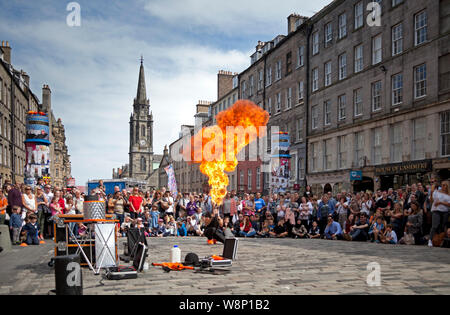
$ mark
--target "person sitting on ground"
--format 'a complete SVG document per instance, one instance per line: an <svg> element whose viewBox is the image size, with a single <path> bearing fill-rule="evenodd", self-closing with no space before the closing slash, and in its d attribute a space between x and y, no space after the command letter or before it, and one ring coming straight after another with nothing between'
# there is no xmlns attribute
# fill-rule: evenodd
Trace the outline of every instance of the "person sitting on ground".
<svg viewBox="0 0 450 315"><path fill-rule="evenodd" d="M167 232L169 232L168 236L176 236L177 232L177 225L174 217L173 216L169 216L169 221L166 227Z"/></svg>
<svg viewBox="0 0 450 315"><path fill-rule="evenodd" d="M384 233L380 235L380 242L384 244L397 244L398 241L396 233L393 229L393 225L392 224L388 224L386 227L385 231Z"/></svg>
<svg viewBox="0 0 450 315"><path fill-rule="evenodd" d="M242 223L240 225L240 231L239 236L246 237L252 237L256 235L256 231L252 226L250 219L248 216L245 216Z"/></svg>
<svg viewBox="0 0 450 315"><path fill-rule="evenodd" d="M187 230L188 236L201 236L202 232L201 233L200 227L194 215L192 216L187 218Z"/></svg>
<svg viewBox="0 0 450 315"><path fill-rule="evenodd" d="M29 221L26 225L25 224L21 230L26 231L27 235L26 240L27 245L39 245L39 233L40 229L37 223L37 217L34 213L29 216Z"/></svg>
<svg viewBox="0 0 450 315"><path fill-rule="evenodd" d="M126 214L124 220L124 221L120 227L121 232L123 237L125 237L128 231L132 226L132 221L130 216L128 215L130 214Z"/></svg>
<svg viewBox="0 0 450 315"><path fill-rule="evenodd" d="M368 236L369 224L367 219L367 215L365 213L361 213L360 218L355 225L350 228L350 233L346 234L344 234L344 238L349 241L358 241L365 242L368 240Z"/></svg>
<svg viewBox="0 0 450 315"><path fill-rule="evenodd" d="M168 231L167 230L163 219L159 219L158 223L158 227L156 231L156 236L159 237L164 237L168 236L170 232Z"/></svg>
<svg viewBox="0 0 450 315"><path fill-rule="evenodd" d="M187 231L184 223L179 221L178 223L177 221L177 237L186 237L187 235Z"/></svg>
<svg viewBox="0 0 450 315"><path fill-rule="evenodd" d="M448 226L446 232L445 236L446 235L441 245L442 248L450 248L450 229Z"/></svg>
<svg viewBox="0 0 450 315"><path fill-rule="evenodd" d="M321 233L320 229L316 220L315 219L312 223L312 225L308 233L308 237L312 239L317 239L321 238Z"/></svg>
<svg viewBox="0 0 450 315"><path fill-rule="evenodd" d="M269 220L265 220L263 223L263 224L262 228L260 232L257 232L257 237L262 238L266 238L270 237Z"/></svg>
<svg viewBox="0 0 450 315"><path fill-rule="evenodd" d="M288 233L284 218L281 218L278 222L273 231L274 232L270 232L270 234L272 237L279 238L284 238L288 236Z"/></svg>
<svg viewBox="0 0 450 315"><path fill-rule="evenodd" d="M379 243L380 241L380 237L383 233L385 225L383 221L383 220L382 216L378 216L375 221L371 226L368 233L371 240L371 242L375 242Z"/></svg>
<svg viewBox="0 0 450 315"><path fill-rule="evenodd" d="M252 226L253 229L257 232L261 231L261 226L259 214L255 214L250 217L250 222Z"/></svg>
<svg viewBox="0 0 450 315"><path fill-rule="evenodd" d="M344 224L343 234L344 233L350 233L350 231L351 227L355 225L355 217L353 213L350 213L350 214Z"/></svg>
<svg viewBox="0 0 450 315"><path fill-rule="evenodd" d="M334 221L332 215L328 215L328 222L324 232L324 237L329 240L335 240L342 239L342 229L339 223Z"/></svg>
<svg viewBox="0 0 450 315"><path fill-rule="evenodd" d="M302 223L302 219L298 219L295 226L292 229L292 233L295 239L300 238L302 239L308 237L308 232L306 228Z"/></svg>

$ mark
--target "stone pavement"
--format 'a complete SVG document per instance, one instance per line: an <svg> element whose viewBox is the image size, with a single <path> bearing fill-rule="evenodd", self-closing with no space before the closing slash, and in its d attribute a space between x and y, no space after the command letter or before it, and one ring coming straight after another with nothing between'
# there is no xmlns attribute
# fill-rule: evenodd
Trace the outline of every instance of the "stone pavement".
<svg viewBox="0 0 450 315"><path fill-rule="evenodd" d="M217 275L203 274L187 271L165 273L160 267L151 267L136 280L109 281L95 275L88 269L83 269L83 278L84 294L115 294L126 295L130 294L171 295L252 295L331 294L450 294L450 249L435 248L336 241L280 239L241 239L237 261L233 262L232 273L225 275ZM10 253L0 253L0 294L46 294L55 287L54 270L46 265L52 256L52 244L49 240L46 245L25 248L15 247ZM223 245L208 246L205 238L173 238L157 239L151 238L149 242L149 264L168 261L170 250L174 245L179 245L182 251L182 260L188 252L194 252L201 258L212 254L221 255ZM377 262L381 268L381 287L371 287L367 285L366 280L370 272L367 267L370 262ZM121 245L119 252L123 252Z"/></svg>

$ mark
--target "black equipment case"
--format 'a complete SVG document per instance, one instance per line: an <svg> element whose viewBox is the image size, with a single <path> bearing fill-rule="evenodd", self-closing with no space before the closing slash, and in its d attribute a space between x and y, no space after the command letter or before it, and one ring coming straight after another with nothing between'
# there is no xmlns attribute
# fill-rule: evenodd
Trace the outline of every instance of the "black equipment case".
<svg viewBox="0 0 450 315"><path fill-rule="evenodd" d="M145 261L148 254L148 247L142 243L138 243L136 247L136 253L133 262L133 266L124 266L110 267L106 268L106 278L109 280L114 280L135 279L138 277L138 273L143 271Z"/></svg>

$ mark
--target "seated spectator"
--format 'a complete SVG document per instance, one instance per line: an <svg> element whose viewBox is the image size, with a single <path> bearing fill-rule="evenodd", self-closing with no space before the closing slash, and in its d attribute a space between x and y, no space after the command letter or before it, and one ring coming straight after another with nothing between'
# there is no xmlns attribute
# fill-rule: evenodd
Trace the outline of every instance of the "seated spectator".
<svg viewBox="0 0 450 315"><path fill-rule="evenodd" d="M169 218L169 222L166 226L166 231L168 232L168 236L176 236L177 232L177 225L174 217L170 215Z"/></svg>
<svg viewBox="0 0 450 315"><path fill-rule="evenodd" d="M306 228L302 223L302 220L298 219L295 226L292 229L292 233L295 239L299 238L303 239L304 238L308 238L308 232Z"/></svg>
<svg viewBox="0 0 450 315"><path fill-rule="evenodd" d="M202 233L198 224L195 218L195 216L192 216L187 218L187 222L186 227L188 236L201 236Z"/></svg>
<svg viewBox="0 0 450 315"><path fill-rule="evenodd" d="M256 231L252 226L252 225L248 216L245 216L243 220L244 221L240 223L240 229L239 236L246 237L252 237L256 235Z"/></svg>
<svg viewBox="0 0 450 315"><path fill-rule="evenodd" d="M23 226L22 230L26 232L26 244L29 245L39 245L39 227L37 223L37 215L33 214L29 216L29 222L25 225Z"/></svg>
<svg viewBox="0 0 450 315"><path fill-rule="evenodd" d="M241 229L240 230L241 223L242 223L244 219L244 215L240 213L238 216L238 220L233 224L233 230L232 228L233 233L235 236L239 236Z"/></svg>
<svg viewBox="0 0 450 315"><path fill-rule="evenodd" d="M442 248L450 248L450 228L447 228L446 232L445 236L446 235L441 245Z"/></svg>
<svg viewBox="0 0 450 315"><path fill-rule="evenodd" d="M350 233L350 231L351 227L355 225L355 218L354 214L350 213L350 214L344 224L343 233Z"/></svg>
<svg viewBox="0 0 450 315"><path fill-rule="evenodd" d="M265 220L263 223L263 225L261 231L257 232L257 237L263 238L267 238L270 237L269 220Z"/></svg>
<svg viewBox="0 0 450 315"><path fill-rule="evenodd" d="M403 235L404 228L403 225L403 207L401 202L398 202L394 204L394 209L392 212L391 219L391 223L396 234L400 239Z"/></svg>
<svg viewBox="0 0 450 315"><path fill-rule="evenodd" d="M302 197L300 206L299 211L299 217L297 217L301 220L301 224L305 226L308 229L311 225L311 221L312 217L313 207L311 202L307 201L305 197Z"/></svg>
<svg viewBox="0 0 450 315"><path fill-rule="evenodd" d="M121 226L120 229L123 237L125 237L128 231L132 226L132 221L130 216L128 215L130 214L126 214L125 217L124 222Z"/></svg>
<svg viewBox="0 0 450 315"><path fill-rule="evenodd" d="M344 238L349 241L357 241L366 242L368 239L368 235L369 225L366 214L365 213L361 213L360 218L355 225L350 228L350 233L346 234L344 234Z"/></svg>
<svg viewBox="0 0 450 315"><path fill-rule="evenodd" d="M255 214L257 215L252 215L250 218L250 222L252 226L253 229L257 232L261 231L261 226L259 214Z"/></svg>
<svg viewBox="0 0 450 315"><path fill-rule="evenodd" d="M273 231L274 232L270 232L270 234L272 237L279 238L284 238L288 236L288 232L287 228L285 224L284 218L281 218L278 222Z"/></svg>
<svg viewBox="0 0 450 315"><path fill-rule="evenodd" d="M312 227L310 229L308 233L308 237L312 239L316 239L321 238L320 227L319 229L317 221L314 220L312 223Z"/></svg>
<svg viewBox="0 0 450 315"><path fill-rule="evenodd" d="M284 219L286 211L286 207L283 205L281 205L277 207L277 223L280 219Z"/></svg>
<svg viewBox="0 0 450 315"><path fill-rule="evenodd" d="M186 237L187 235L187 231L184 223L179 221L177 223L177 236L180 237Z"/></svg>
<svg viewBox="0 0 450 315"><path fill-rule="evenodd" d="M385 231L384 233L380 235L380 242L384 244L397 244L398 241L396 233L393 229L393 225L392 224L388 224L386 227Z"/></svg>
<svg viewBox="0 0 450 315"><path fill-rule="evenodd" d="M342 239L342 229L339 223L335 222L332 215L328 215L328 222L324 232L324 237L329 240L335 240Z"/></svg>
<svg viewBox="0 0 450 315"><path fill-rule="evenodd" d="M371 242L375 242L375 240L378 244L380 241L379 237L383 234L384 229L385 225L381 216L378 216L375 221L371 226L368 233L371 240Z"/></svg>

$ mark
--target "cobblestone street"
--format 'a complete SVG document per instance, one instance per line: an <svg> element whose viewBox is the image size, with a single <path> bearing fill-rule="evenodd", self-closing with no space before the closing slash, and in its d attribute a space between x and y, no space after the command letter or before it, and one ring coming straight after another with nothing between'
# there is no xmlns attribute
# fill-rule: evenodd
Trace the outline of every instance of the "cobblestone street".
<svg viewBox="0 0 450 315"><path fill-rule="evenodd" d="M84 294L144 294L157 295L161 294L174 295L226 295L328 294L450 294L450 253L448 249L407 246L388 246L376 244L323 241L319 240L267 239L241 239L237 260L233 265L232 272L227 275L213 275L201 274L188 271L166 273L159 267L152 267L134 280L112 281L105 280L100 283L101 277L95 275L88 269L83 269ZM46 265L53 255L52 242L48 241L46 245L37 247L15 248L10 253L0 253L0 294L46 294L55 287L54 270ZM223 245L207 246L205 238L167 239L149 239L149 264L168 261L170 249L175 244L179 245L182 251L182 260L188 252L197 253L200 258L213 254L221 254ZM369 272L366 265L375 261L381 265L381 287L370 287L365 283Z"/></svg>

